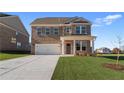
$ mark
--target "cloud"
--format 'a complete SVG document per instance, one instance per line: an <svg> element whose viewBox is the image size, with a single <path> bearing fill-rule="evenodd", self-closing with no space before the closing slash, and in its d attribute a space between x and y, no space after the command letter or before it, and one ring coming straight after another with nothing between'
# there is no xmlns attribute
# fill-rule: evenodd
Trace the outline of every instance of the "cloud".
<svg viewBox="0 0 124 93"><path fill-rule="evenodd" d="M95 23L94 21L93 27L96 27L106 25L110 25L115 21L118 19L122 18L122 15L121 14L118 14L114 15L109 15L105 17L101 18L96 18Z"/></svg>
<svg viewBox="0 0 124 93"><path fill-rule="evenodd" d="M103 23L104 21L106 25L110 25L111 24L116 20L122 17L123 16L118 14L116 15L109 15L104 18Z"/></svg>
<svg viewBox="0 0 124 93"><path fill-rule="evenodd" d="M98 27L103 26L98 24L93 24L92 27Z"/></svg>

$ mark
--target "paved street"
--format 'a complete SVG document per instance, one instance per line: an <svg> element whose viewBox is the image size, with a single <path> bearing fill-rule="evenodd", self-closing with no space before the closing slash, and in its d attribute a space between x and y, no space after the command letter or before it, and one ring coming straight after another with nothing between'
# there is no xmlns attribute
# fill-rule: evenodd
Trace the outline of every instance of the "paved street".
<svg viewBox="0 0 124 93"><path fill-rule="evenodd" d="M0 80L50 80L54 71L56 65L59 58L59 55L34 55L30 56L19 58L9 60L1 61L0 62Z"/></svg>

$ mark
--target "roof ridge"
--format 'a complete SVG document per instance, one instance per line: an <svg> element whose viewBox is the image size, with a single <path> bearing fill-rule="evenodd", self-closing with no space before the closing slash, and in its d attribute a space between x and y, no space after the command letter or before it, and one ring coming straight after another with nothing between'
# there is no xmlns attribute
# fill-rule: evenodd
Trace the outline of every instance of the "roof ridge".
<svg viewBox="0 0 124 93"><path fill-rule="evenodd" d="M89 23L92 23L86 19L82 17L76 16L73 17L45 17L37 18L30 24L35 24L39 23L40 24L41 23L42 24L46 23L44 24L59 24L68 23L69 21L69 23L72 22L76 21L77 20L83 20Z"/></svg>
<svg viewBox="0 0 124 93"><path fill-rule="evenodd" d="M40 17L35 19L39 19L50 18L73 18L71 17Z"/></svg>

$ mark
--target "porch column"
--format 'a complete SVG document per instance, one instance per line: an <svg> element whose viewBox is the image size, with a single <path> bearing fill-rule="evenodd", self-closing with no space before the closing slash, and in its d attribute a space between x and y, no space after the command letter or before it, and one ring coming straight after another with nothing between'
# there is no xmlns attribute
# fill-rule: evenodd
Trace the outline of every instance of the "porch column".
<svg viewBox="0 0 124 93"><path fill-rule="evenodd" d="M62 40L62 54L64 54L64 40Z"/></svg>
<svg viewBox="0 0 124 93"><path fill-rule="evenodd" d="M94 53L94 40L92 40L92 53Z"/></svg>
<svg viewBox="0 0 124 93"><path fill-rule="evenodd" d="M82 51L82 41L80 41L80 51Z"/></svg>
<svg viewBox="0 0 124 93"><path fill-rule="evenodd" d="M73 40L73 54L75 55L76 48L75 45L75 40Z"/></svg>

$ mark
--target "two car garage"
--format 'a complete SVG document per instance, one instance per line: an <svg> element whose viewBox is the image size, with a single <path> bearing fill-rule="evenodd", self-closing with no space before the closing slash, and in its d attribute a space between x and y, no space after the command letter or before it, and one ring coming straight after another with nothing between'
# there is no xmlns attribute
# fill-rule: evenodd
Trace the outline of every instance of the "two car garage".
<svg viewBox="0 0 124 93"><path fill-rule="evenodd" d="M35 44L35 54L38 55L57 55L61 54L61 48L60 44Z"/></svg>

